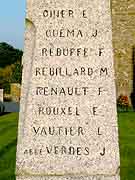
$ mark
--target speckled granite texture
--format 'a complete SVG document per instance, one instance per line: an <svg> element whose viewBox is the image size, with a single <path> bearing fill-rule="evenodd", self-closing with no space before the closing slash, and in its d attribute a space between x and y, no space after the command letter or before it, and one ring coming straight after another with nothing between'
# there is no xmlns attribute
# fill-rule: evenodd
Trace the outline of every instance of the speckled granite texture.
<svg viewBox="0 0 135 180"><path fill-rule="evenodd" d="M69 176L65 177L56 177L58 176L52 177L47 176L45 177L33 177L35 176L31 177L26 177L24 176L19 178L18 176L18 180L85 180L83 179L88 180L120 180L119 176L111 177L105 176L107 177L103 176L90 176L92 177L88 176L90 177L85 176L75 177L72 176L68 177Z"/></svg>

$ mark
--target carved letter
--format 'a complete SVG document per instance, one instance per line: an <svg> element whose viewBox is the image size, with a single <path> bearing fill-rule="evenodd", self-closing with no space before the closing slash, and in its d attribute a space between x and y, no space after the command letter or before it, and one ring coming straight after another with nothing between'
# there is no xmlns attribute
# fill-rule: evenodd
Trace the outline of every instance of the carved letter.
<svg viewBox="0 0 135 180"><path fill-rule="evenodd" d="M97 32L98 32L96 29L95 33L92 34L92 37L96 37L97 36Z"/></svg>
<svg viewBox="0 0 135 180"><path fill-rule="evenodd" d="M101 134L100 133L100 126L98 129L98 135L103 135Z"/></svg>
<svg viewBox="0 0 135 180"><path fill-rule="evenodd" d="M99 56L101 56L103 52L102 50L105 48L99 48Z"/></svg>
<svg viewBox="0 0 135 180"><path fill-rule="evenodd" d="M101 156L104 156L105 154L105 148L103 148L103 153L100 153Z"/></svg>

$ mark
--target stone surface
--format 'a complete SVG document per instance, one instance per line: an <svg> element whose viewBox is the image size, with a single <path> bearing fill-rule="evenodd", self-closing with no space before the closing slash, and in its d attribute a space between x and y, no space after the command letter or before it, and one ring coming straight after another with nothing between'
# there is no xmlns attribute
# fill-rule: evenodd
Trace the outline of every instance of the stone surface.
<svg viewBox="0 0 135 180"><path fill-rule="evenodd" d="M134 0L129 0L131 1L125 0L120 1L116 0L112 0L112 17L113 37L114 56L115 64L116 80L117 92L117 96L124 95L128 96L130 101L130 97L132 90L133 92L133 48L135 45L135 30L134 32L135 26L135 5Z"/></svg>
<svg viewBox="0 0 135 180"><path fill-rule="evenodd" d="M55 177L51 176L53 177L48 176L44 177L38 176L34 177L36 176L29 177L31 176L27 177L29 176L21 176L23 177L19 177L18 180L120 180L119 176L109 176L111 177L105 176L90 176L92 177L88 176L90 177L86 176L79 176L73 177L75 176L71 176L61 177L63 176L59 177Z"/></svg>
<svg viewBox="0 0 135 180"><path fill-rule="evenodd" d="M27 13L24 56L23 59L23 72L22 93L17 152L17 165L16 172L18 180L25 179L48 179L52 178L63 179L72 179L72 175L74 179L112 180L119 179L119 158L118 135L116 105L116 98L112 46L112 34L111 19L110 0L104 0L87 1L77 0L62 1L58 0L53 1L49 0L27 0Z"/></svg>

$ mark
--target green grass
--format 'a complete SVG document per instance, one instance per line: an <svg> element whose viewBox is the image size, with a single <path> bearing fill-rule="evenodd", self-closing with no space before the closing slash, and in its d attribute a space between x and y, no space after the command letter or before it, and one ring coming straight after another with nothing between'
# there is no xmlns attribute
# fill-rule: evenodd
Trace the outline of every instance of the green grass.
<svg viewBox="0 0 135 180"><path fill-rule="evenodd" d="M15 170L15 166L16 156L15 158L16 152L16 139L18 118L18 113L11 113L6 115L0 116L0 180L14 180L15 178L14 174Z"/></svg>
<svg viewBox="0 0 135 180"><path fill-rule="evenodd" d="M135 180L135 112L130 112L128 113L120 113L118 114L119 124L119 131L120 143L120 147L121 165L121 180Z"/></svg>
<svg viewBox="0 0 135 180"><path fill-rule="evenodd" d="M0 116L0 180L15 180L14 171L15 173L15 162L16 156L15 158L16 150L16 142L18 118L18 113L12 113L6 115ZM126 113L119 113L118 115L119 129L120 145L121 165L121 180L135 180L135 113L133 112L130 112Z"/></svg>

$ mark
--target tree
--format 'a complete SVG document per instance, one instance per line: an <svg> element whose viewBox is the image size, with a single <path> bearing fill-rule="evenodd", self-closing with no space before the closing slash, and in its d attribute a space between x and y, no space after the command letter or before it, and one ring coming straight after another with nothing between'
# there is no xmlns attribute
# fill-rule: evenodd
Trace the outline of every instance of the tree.
<svg viewBox="0 0 135 180"><path fill-rule="evenodd" d="M1 88L4 88L4 91L7 93L11 92L10 91L10 84L9 84L11 80L12 72L14 65L9 65L4 68L0 68L0 84Z"/></svg>
<svg viewBox="0 0 135 180"><path fill-rule="evenodd" d="M20 62L19 61L15 63L13 68L12 71L11 79L11 83L20 83L21 85L22 73L22 66Z"/></svg>
<svg viewBox="0 0 135 180"><path fill-rule="evenodd" d="M17 49L16 49L10 45L4 42L3 42L1 43L0 44L0 68L3 68L7 66L8 65L14 64L15 62L20 61L21 63L21 60L23 53L21 50Z"/></svg>

